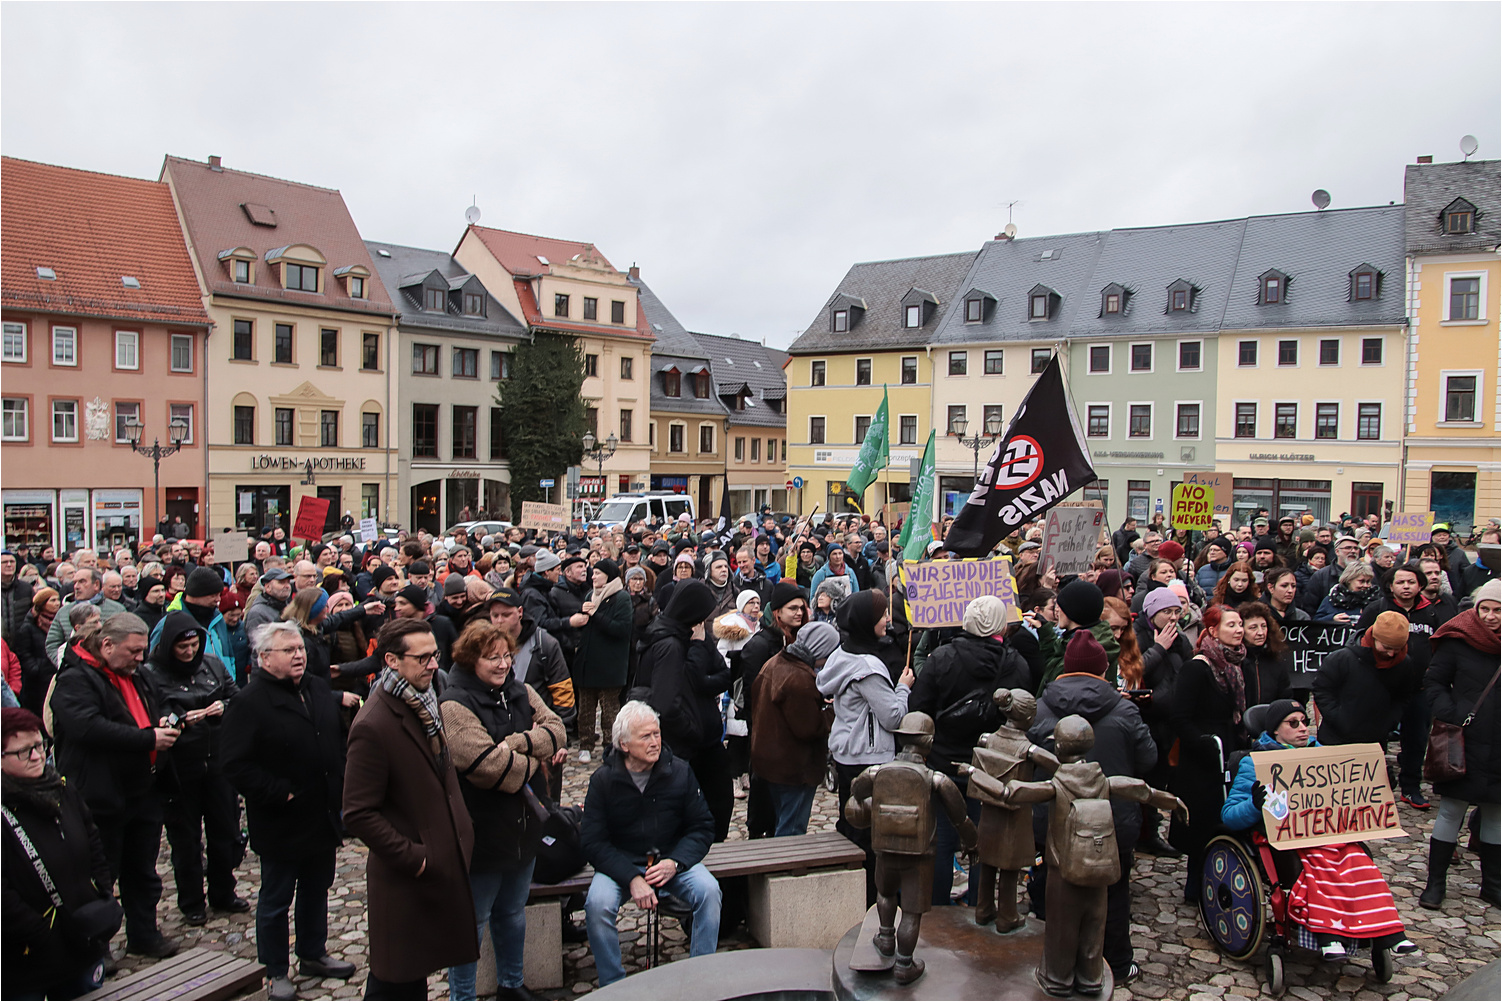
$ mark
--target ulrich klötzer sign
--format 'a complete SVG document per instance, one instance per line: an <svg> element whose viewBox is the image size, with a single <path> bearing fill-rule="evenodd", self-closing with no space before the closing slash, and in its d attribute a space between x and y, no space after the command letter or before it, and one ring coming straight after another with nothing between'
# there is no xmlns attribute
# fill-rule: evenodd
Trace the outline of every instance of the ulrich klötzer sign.
<svg viewBox="0 0 1502 1002"><path fill-rule="evenodd" d="M524 501L522 507L522 515L520 526L525 529L535 529L555 531L563 531L569 527L568 507L563 505L554 505L537 502Z"/></svg>
<svg viewBox="0 0 1502 1002"><path fill-rule="evenodd" d="M1099 543L1105 514L1096 501L1093 507L1069 506L1059 505L1048 512L1039 565L1045 570L1051 567L1057 574L1078 574L1090 569Z"/></svg>
<svg viewBox="0 0 1502 1002"><path fill-rule="evenodd" d="M1435 516L1433 511L1427 512L1399 512L1394 515L1390 527L1389 543L1400 545L1420 545L1428 543L1432 534Z"/></svg>
<svg viewBox="0 0 1502 1002"><path fill-rule="evenodd" d="M1388 777L1382 746L1372 743L1260 752L1252 752L1257 782L1265 791L1263 818L1270 843L1280 850L1404 836Z"/></svg>
<svg viewBox="0 0 1502 1002"><path fill-rule="evenodd" d="M1019 620L1010 558L993 560L946 560L927 562L905 561L903 566L909 621L913 628L920 629L962 625L965 609L972 600L983 595L995 595L1007 606L1008 620Z"/></svg>
<svg viewBox="0 0 1502 1002"><path fill-rule="evenodd" d="M1182 483L1172 487L1169 523L1173 529L1204 530L1211 527L1216 507L1217 493L1214 488L1200 484Z"/></svg>

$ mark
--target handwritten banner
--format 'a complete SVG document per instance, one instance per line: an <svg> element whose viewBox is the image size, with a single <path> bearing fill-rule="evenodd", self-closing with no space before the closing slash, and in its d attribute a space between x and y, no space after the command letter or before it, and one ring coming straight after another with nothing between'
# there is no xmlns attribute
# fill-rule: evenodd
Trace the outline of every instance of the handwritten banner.
<svg viewBox="0 0 1502 1002"><path fill-rule="evenodd" d="M1395 514L1390 525L1389 543L1399 545L1419 545L1429 543L1435 519L1434 511L1427 512L1400 512Z"/></svg>
<svg viewBox="0 0 1502 1002"><path fill-rule="evenodd" d="M235 563L247 560L249 553L247 532L239 531L225 531L212 534L210 540L213 550L213 563Z"/></svg>
<svg viewBox="0 0 1502 1002"><path fill-rule="evenodd" d="M1006 604L1008 621L1019 621L1011 559L1002 558L991 560L945 560L926 562L904 561L903 578L906 590L909 623L916 629L956 626L962 625L965 609L972 600L983 595L996 595Z"/></svg>
<svg viewBox="0 0 1502 1002"><path fill-rule="evenodd" d="M1198 484L1214 491L1215 502L1213 514L1217 516L1228 516L1232 515L1233 474L1226 472L1199 471L1185 473L1182 482L1186 484Z"/></svg>
<svg viewBox="0 0 1502 1002"><path fill-rule="evenodd" d="M1262 814L1270 843L1280 850L1404 836L1388 777L1382 746L1372 743L1251 753L1257 782L1267 791Z"/></svg>
<svg viewBox="0 0 1502 1002"><path fill-rule="evenodd" d="M1090 568L1099 542L1104 519L1103 510L1096 501L1092 506L1055 506L1047 515L1043 545L1040 557L1040 566L1045 569L1051 567L1060 575L1082 573Z"/></svg>
<svg viewBox="0 0 1502 1002"><path fill-rule="evenodd" d="M522 515L520 526L525 529L534 529L554 531L566 530L569 526L568 507L563 505L555 505L538 502L524 501L522 505Z"/></svg>
<svg viewBox="0 0 1502 1002"><path fill-rule="evenodd" d="M1217 492L1212 488L1204 485L1184 483L1172 486L1169 525L1176 530L1204 530L1211 527L1217 500Z"/></svg>
<svg viewBox="0 0 1502 1002"><path fill-rule="evenodd" d="M1287 649L1284 656L1287 660L1293 687L1305 689L1312 688L1313 678L1325 657L1334 652L1357 642L1360 633L1351 625L1319 621L1288 623L1283 629Z"/></svg>
<svg viewBox="0 0 1502 1002"><path fill-rule="evenodd" d="M301 497L293 530L293 537L314 541L321 540L326 522L329 507L331 503L330 499L306 495Z"/></svg>

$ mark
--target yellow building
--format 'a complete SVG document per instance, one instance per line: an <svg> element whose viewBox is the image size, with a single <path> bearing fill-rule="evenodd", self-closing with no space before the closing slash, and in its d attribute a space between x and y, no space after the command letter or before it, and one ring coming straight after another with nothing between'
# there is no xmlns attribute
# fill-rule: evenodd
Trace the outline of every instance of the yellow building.
<svg viewBox="0 0 1502 1002"><path fill-rule="evenodd" d="M1405 170L1405 230L1409 332L1401 509L1433 512L1460 534L1502 513L1502 467L1498 436L1502 429L1502 403L1499 399L1499 244L1502 240L1501 174L1498 160L1433 164L1427 156Z"/></svg>

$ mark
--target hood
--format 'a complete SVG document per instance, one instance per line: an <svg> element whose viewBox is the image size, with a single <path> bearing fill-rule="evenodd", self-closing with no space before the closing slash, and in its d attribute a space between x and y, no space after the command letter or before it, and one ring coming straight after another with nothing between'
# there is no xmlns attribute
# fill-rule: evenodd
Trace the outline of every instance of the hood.
<svg viewBox="0 0 1502 1002"><path fill-rule="evenodd" d="M167 614L161 623L158 641L150 656L151 662L162 670L191 675L198 669L207 647L207 632L189 612L175 611ZM189 664L184 664L176 661L172 654L172 646L187 633L197 633L200 640L198 652Z"/></svg>
<svg viewBox="0 0 1502 1002"><path fill-rule="evenodd" d="M874 655L851 653L840 646L831 654L824 667L818 670L816 682L821 694L832 699L849 686L860 679L879 672L885 677L885 669Z"/></svg>
<svg viewBox="0 0 1502 1002"><path fill-rule="evenodd" d="M1254 751L1293 750L1281 744L1267 732L1263 731L1255 741ZM1315 736L1311 733L1306 747L1312 748L1321 746Z"/></svg>
<svg viewBox="0 0 1502 1002"><path fill-rule="evenodd" d="M1058 720L1073 714L1080 715L1093 725L1105 717L1123 701L1121 694L1104 679L1097 676L1081 674L1068 674L1059 676L1048 684L1042 700L1057 714Z"/></svg>

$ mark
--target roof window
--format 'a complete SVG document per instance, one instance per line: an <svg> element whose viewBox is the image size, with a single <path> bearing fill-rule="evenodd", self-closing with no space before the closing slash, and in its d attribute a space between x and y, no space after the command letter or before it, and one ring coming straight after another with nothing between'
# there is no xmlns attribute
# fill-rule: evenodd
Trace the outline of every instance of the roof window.
<svg viewBox="0 0 1502 1002"><path fill-rule="evenodd" d="M1106 317L1119 316L1125 313L1130 293L1126 287L1118 283L1112 283L1103 288L1101 294L1101 300L1100 317Z"/></svg>
<svg viewBox="0 0 1502 1002"><path fill-rule="evenodd" d="M1056 317L1061 298L1057 292L1043 285L1039 284L1031 289L1028 295L1028 321L1045 321Z"/></svg>
<svg viewBox="0 0 1502 1002"><path fill-rule="evenodd" d="M1446 235L1462 235L1475 232L1477 212L1475 206L1464 198L1456 198L1441 212L1441 223L1443 231Z"/></svg>
<svg viewBox="0 0 1502 1002"><path fill-rule="evenodd" d="M57 278L56 272L53 268L44 266L37 266L36 270L37 278L54 282Z"/></svg>
<svg viewBox="0 0 1502 1002"><path fill-rule="evenodd" d="M1167 302L1165 312L1171 314L1178 312L1196 312L1197 306L1198 288L1187 280L1180 279L1169 285L1167 291Z"/></svg>
<svg viewBox="0 0 1502 1002"><path fill-rule="evenodd" d="M241 203L240 207L250 222L255 225L271 228L275 228L277 224L275 211L269 207L258 203Z"/></svg>
<svg viewBox="0 0 1502 1002"><path fill-rule="evenodd" d="M387 258L391 258L391 253L387 249L381 248L377 250L378 255Z"/></svg>
<svg viewBox="0 0 1502 1002"><path fill-rule="evenodd" d="M136 276L121 276L122 287L133 289L140 289L142 284Z"/></svg>
<svg viewBox="0 0 1502 1002"><path fill-rule="evenodd" d="M984 323L989 321L993 313L997 301L996 297L978 288L972 288L963 297L965 305L964 323Z"/></svg>

